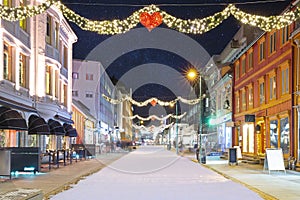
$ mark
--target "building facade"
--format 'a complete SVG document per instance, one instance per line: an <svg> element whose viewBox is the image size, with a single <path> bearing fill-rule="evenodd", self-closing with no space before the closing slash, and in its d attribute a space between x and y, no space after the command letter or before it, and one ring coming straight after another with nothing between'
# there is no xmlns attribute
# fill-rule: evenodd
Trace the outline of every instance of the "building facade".
<svg viewBox="0 0 300 200"><path fill-rule="evenodd" d="M72 81L71 77L72 71L72 44L77 41L77 37L74 33L58 8L51 6L47 11L42 14L22 20L14 22L10 22L2 19L0 23L1 28L0 35L0 60L4 60L0 64L0 105L17 111L26 122L29 127L29 118L32 114L41 118L50 125L49 120L60 125L74 123L71 119L71 106L72 100L71 91ZM17 130L13 127L2 127L1 134L1 144L5 147L18 147L36 146L41 147L42 151L58 149L62 149L64 132L60 133L53 131L50 126L50 134L43 135L33 132L28 131L28 127L22 130ZM6 6L12 7L30 5L36 4L36 1L18 1L12 0L1 2Z"/></svg>

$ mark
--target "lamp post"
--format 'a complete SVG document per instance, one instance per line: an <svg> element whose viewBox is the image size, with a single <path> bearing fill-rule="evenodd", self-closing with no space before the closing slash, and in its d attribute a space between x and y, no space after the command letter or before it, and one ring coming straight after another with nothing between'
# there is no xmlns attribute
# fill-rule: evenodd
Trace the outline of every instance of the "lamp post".
<svg viewBox="0 0 300 200"><path fill-rule="evenodd" d="M199 82L199 96L200 100L199 105L199 134L198 138L199 144L198 143L199 151L198 157L199 159L199 163L205 163L204 160L202 161L202 127L202 93L201 76L196 69L192 68L188 70L186 75L188 80L195 82L198 80Z"/></svg>
<svg viewBox="0 0 300 200"><path fill-rule="evenodd" d="M178 112L178 104L177 106L178 102L179 101L176 101L175 106L176 120L176 154L180 153L179 152L178 145L178 116L177 118Z"/></svg>

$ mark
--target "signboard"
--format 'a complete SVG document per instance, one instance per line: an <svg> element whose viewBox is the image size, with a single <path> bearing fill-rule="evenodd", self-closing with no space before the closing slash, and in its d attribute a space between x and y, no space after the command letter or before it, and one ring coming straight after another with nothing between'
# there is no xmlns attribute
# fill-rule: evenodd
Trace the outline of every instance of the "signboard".
<svg viewBox="0 0 300 200"><path fill-rule="evenodd" d="M284 170L282 171L286 172L285 169L283 155L282 149L266 149L266 155L264 163L264 169L268 169L270 174L271 169L272 170Z"/></svg>
<svg viewBox="0 0 300 200"><path fill-rule="evenodd" d="M255 122L255 115L245 115L245 122Z"/></svg>

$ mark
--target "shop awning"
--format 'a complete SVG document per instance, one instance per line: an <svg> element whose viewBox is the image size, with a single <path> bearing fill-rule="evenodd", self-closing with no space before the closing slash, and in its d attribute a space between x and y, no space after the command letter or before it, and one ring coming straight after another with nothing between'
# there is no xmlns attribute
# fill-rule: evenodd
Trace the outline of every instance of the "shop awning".
<svg viewBox="0 0 300 200"><path fill-rule="evenodd" d="M13 110L10 108L1 106L0 109L0 129L19 130L27 130L27 125L25 120L18 111L14 110Z"/></svg>
<svg viewBox="0 0 300 200"><path fill-rule="evenodd" d="M64 117L60 115L57 114L53 117L56 119L61 121L65 123L72 124L75 122L71 119Z"/></svg>
<svg viewBox="0 0 300 200"><path fill-rule="evenodd" d="M49 119L48 122L48 124L50 128L50 134L55 135L60 135L64 136L65 134L64 128L63 127L58 121L51 119Z"/></svg>
<svg viewBox="0 0 300 200"><path fill-rule="evenodd" d="M77 130L75 128L74 129L72 125L65 123L64 122L63 126L66 133L65 136L73 137L77 137L78 135Z"/></svg>
<svg viewBox="0 0 300 200"><path fill-rule="evenodd" d="M38 135L48 135L50 134L50 130L49 126L44 119L36 115L31 115L29 118L28 130L28 134L31 135L35 134Z"/></svg>

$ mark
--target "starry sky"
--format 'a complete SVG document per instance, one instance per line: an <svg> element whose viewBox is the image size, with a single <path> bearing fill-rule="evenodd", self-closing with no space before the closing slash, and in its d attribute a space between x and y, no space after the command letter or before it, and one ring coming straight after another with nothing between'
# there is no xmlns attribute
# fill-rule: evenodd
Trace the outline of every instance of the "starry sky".
<svg viewBox="0 0 300 200"><path fill-rule="evenodd" d="M233 3L242 10L249 13L267 16L280 14L291 2L281 0L261 1L215 0L175 0L177 1L161 0L154 1L148 0L133 0L129 1L119 0L61 0L65 5L79 14L89 19L98 20L102 20L123 19L129 16L135 11L148 5L155 4L161 9L174 16L184 19L190 19L206 17L223 10L229 3ZM173 68L182 74L186 69L181 66L190 66L189 62L177 55L170 52L151 48L149 49L138 49L119 56L106 70L110 77L118 80L132 68L149 63L159 63ZM240 23L232 17L230 17L216 28L206 33L199 35L188 34L188 36L200 44L211 55L219 54L223 50L226 45L232 38L240 26ZM96 33L81 30L76 24L70 22L71 27L78 37L78 41L74 44L73 57L77 59L85 59L88 53L96 46L102 42L112 37L108 35L100 35ZM158 84L153 83L143 85L133 92L133 98L139 101L143 101L151 97L156 97L168 101L175 98L174 93L167 88ZM146 113L144 116L148 114L146 110L150 107L146 107L139 113ZM163 23L159 27L167 28ZM143 27L140 23L137 28Z"/></svg>

